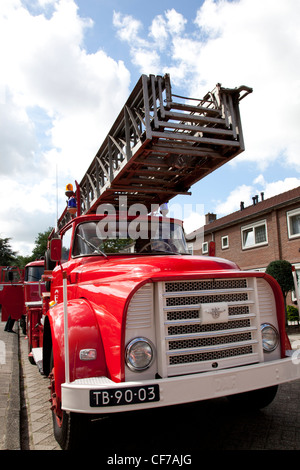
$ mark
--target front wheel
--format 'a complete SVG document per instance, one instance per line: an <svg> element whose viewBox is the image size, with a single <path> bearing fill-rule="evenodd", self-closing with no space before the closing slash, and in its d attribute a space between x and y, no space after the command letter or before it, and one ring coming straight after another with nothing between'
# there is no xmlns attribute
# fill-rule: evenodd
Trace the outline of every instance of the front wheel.
<svg viewBox="0 0 300 470"><path fill-rule="evenodd" d="M53 425L53 429L55 438L58 443L63 450L80 450L85 443L88 433L88 416L83 414L62 412L62 419L58 419L54 412L52 410Z"/></svg>
<svg viewBox="0 0 300 470"><path fill-rule="evenodd" d="M248 409L260 409L265 407L269 405L274 399L277 393L278 385L265 388L251 391L234 395L228 396L229 401L236 405L241 406Z"/></svg>
<svg viewBox="0 0 300 470"><path fill-rule="evenodd" d="M57 393L57 384L55 384L55 378L53 356L53 352L51 353L50 376L50 400L52 404L51 408L52 412L53 430L55 439L63 450L72 450L76 449L79 450L85 442L88 435L88 429L89 419L88 415L75 413L68 413L62 410L59 398L60 394Z"/></svg>

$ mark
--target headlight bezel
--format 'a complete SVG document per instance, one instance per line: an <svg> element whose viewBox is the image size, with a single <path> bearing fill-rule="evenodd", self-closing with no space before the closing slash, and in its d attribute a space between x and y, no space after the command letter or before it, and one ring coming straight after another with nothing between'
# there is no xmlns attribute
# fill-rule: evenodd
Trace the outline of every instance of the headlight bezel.
<svg viewBox="0 0 300 470"><path fill-rule="evenodd" d="M135 372L142 372L150 368L153 363L155 356L155 349L153 343L148 339L144 337L136 337L129 341L125 348L125 363L129 369ZM139 366L137 365L137 361L135 366L134 363L132 354L135 348L142 347L137 345L139 343L144 343L145 347L148 348L148 353L150 353L150 356L149 360L145 360L146 358L144 354L144 364ZM142 359L140 358L142 363Z"/></svg>
<svg viewBox="0 0 300 470"><path fill-rule="evenodd" d="M261 328L262 342L263 351L267 353L271 353L276 350L279 344L279 334L277 328L271 324L266 322L266 323L261 324ZM270 339L264 338L264 334L266 335L267 333L267 329L270 335L270 332L273 336L273 340L272 338Z"/></svg>

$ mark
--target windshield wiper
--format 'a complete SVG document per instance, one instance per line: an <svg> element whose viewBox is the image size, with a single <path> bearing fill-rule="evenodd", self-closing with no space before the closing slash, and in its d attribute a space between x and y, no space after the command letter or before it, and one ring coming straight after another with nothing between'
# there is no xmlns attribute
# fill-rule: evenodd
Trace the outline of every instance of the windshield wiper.
<svg viewBox="0 0 300 470"><path fill-rule="evenodd" d="M88 247L95 250L98 253L102 255L107 258L107 255L103 252L97 247L95 246L90 242L83 237L79 234L77 234L78 237L85 242Z"/></svg>

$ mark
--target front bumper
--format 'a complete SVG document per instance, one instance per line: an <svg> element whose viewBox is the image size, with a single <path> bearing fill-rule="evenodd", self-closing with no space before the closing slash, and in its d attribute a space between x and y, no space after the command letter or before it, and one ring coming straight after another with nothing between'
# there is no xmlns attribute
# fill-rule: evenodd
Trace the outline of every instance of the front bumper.
<svg viewBox="0 0 300 470"><path fill-rule="evenodd" d="M300 361L292 356L293 350L291 356L280 360L238 367L217 371L194 374L154 380L116 383L105 377L98 377L74 380L74 382L62 384L62 409L71 412L95 414L104 414L154 408L187 403L227 396L280 384L300 379ZM111 396L117 390L123 387L127 389L150 386L159 385L159 400L140 403L106 406L90 406L90 392L101 394L101 390L111 391Z"/></svg>

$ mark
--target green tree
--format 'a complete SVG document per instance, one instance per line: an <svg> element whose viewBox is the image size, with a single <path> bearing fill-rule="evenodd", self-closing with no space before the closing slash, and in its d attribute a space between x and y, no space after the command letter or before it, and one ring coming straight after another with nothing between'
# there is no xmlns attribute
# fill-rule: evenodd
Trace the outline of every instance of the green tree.
<svg viewBox="0 0 300 470"><path fill-rule="evenodd" d="M298 308L293 305L288 305L287 308L287 319L292 322L297 322L298 326L299 324L299 313Z"/></svg>
<svg viewBox="0 0 300 470"><path fill-rule="evenodd" d="M33 260L40 258L44 255L47 248L47 244L48 238L53 228L49 227L45 232L39 232L35 240L35 246L32 252L32 256Z"/></svg>
<svg viewBox="0 0 300 470"><path fill-rule="evenodd" d="M23 268L29 263L44 256L47 248L47 243L48 237L52 230L51 226L44 232L39 232L35 240L35 245L31 255L27 256L18 255L16 259L15 263L18 267Z"/></svg>
<svg viewBox="0 0 300 470"><path fill-rule="evenodd" d="M286 313L286 299L288 292L294 290L294 281L292 271L292 264L285 260L277 260L270 262L266 270L266 273L272 276L277 281L280 286L284 299L285 311ZM286 326L287 324L287 313L285 316Z"/></svg>
<svg viewBox="0 0 300 470"><path fill-rule="evenodd" d="M32 255L25 256L19 255L18 255L16 259L16 266L17 266L22 269L23 268L29 263L35 259Z"/></svg>
<svg viewBox="0 0 300 470"><path fill-rule="evenodd" d="M9 238L0 238L0 265L3 266L10 266L16 264L16 252L13 251L9 243L11 239Z"/></svg>

